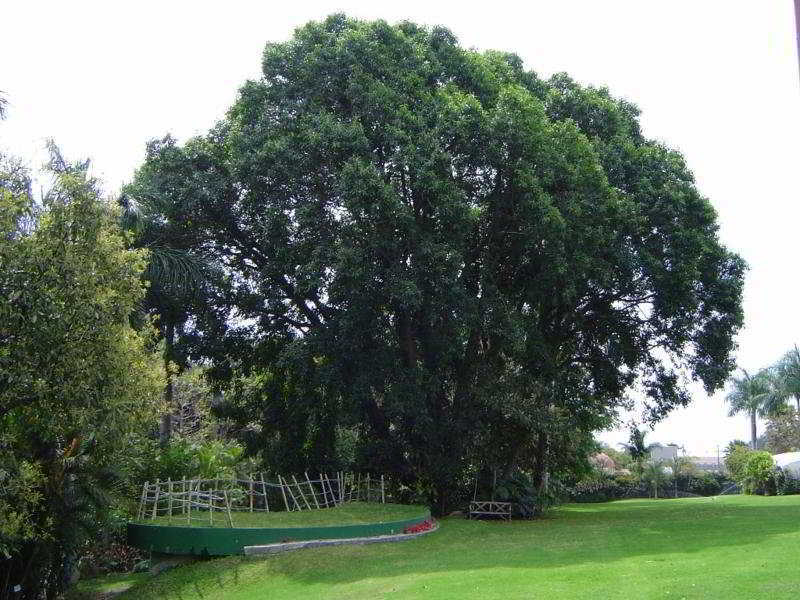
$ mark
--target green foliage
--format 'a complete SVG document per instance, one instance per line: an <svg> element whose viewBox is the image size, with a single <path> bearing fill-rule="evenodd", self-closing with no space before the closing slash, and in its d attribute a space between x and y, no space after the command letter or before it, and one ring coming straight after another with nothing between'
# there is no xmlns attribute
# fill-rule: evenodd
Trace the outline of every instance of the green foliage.
<svg viewBox="0 0 800 600"><path fill-rule="evenodd" d="M626 497L630 490L629 486L622 485L615 477L602 474L598 474L581 480L570 489L570 499L575 502L586 503L605 502Z"/></svg>
<svg viewBox="0 0 800 600"><path fill-rule="evenodd" d="M75 570L78 549L86 538L107 523L108 509L128 465L127 448L151 422L159 400L157 388L159 372L147 350L147 333L132 330L128 319L145 294L139 277L145 265L146 253L128 250L118 228L116 212L101 199L97 184L86 175L87 164L69 165L51 144L51 163L55 184L40 204L34 203L25 185L8 184L22 181L17 174L0 176L0 481L0 548L11 558L0 559L0 589L4 595L7 586L22 585L25 598L53 598L63 589Z"/></svg>
<svg viewBox="0 0 800 600"><path fill-rule="evenodd" d="M606 444L598 444L597 450L609 456L618 468L627 468L630 464L632 460L630 454L625 451L621 451Z"/></svg>
<svg viewBox="0 0 800 600"><path fill-rule="evenodd" d="M742 368L742 376L738 378L731 378L732 388L725 398L729 405L729 417L741 413L749 415L751 427L751 449L756 450L758 446L756 417L771 414L776 408L773 381L768 370L759 371L756 375L752 376Z"/></svg>
<svg viewBox="0 0 800 600"><path fill-rule="evenodd" d="M697 190L681 154L641 135L636 107L602 89L582 87L563 74L543 81L511 53L466 51L446 29L361 21L338 15L300 27L289 41L266 46L261 80L246 83L226 118L208 134L179 145L171 138L153 141L127 195L133 202L157 207L157 221L195 252L227 270L197 315L190 341L197 356L212 357L219 385L250 390L232 395L230 413L240 426L259 422L271 447L314 465L334 462L336 427L360 430L359 460L370 470L392 473L406 482L431 482L437 507L446 509L471 466L487 459L507 472L517 465L534 473L537 487L552 470L585 468L585 441L626 405L625 390L636 383L643 391L652 421L690 400L678 374L685 369L711 390L720 387L732 369L733 336L742 324L743 261L719 243L714 209Z"/></svg>
<svg viewBox="0 0 800 600"><path fill-rule="evenodd" d="M766 439L766 449L774 454L797 451L800 450L800 416L794 407L786 407L781 412L772 415L768 418L765 431Z"/></svg>
<svg viewBox="0 0 800 600"><path fill-rule="evenodd" d="M662 490L663 497L663 490L671 481L672 477L668 472L664 461L649 461L644 464L641 475L641 481L650 492L654 498L658 498L659 490Z"/></svg>
<svg viewBox="0 0 800 600"><path fill-rule="evenodd" d="M800 494L800 480L787 471L779 467L775 467L772 476L775 488L775 493L778 495L791 495Z"/></svg>
<svg viewBox="0 0 800 600"><path fill-rule="evenodd" d="M742 491L747 494L775 495L775 483L773 477L773 473L775 466L772 457L768 452L762 451L753 451L748 454L741 471L739 482L742 487Z"/></svg>
<svg viewBox="0 0 800 600"><path fill-rule="evenodd" d="M177 436L173 436L165 447L152 440L143 442L148 449L138 457L143 465L137 475L137 479L150 481L171 479L200 478L209 479L230 477L236 473L243 457L243 448L235 442L219 439L208 439Z"/></svg>
<svg viewBox="0 0 800 600"><path fill-rule="evenodd" d="M678 490L702 496L714 496L719 494L723 488L724 477L720 476L716 476L710 473L696 473L690 475L684 482L679 481Z"/></svg>
<svg viewBox="0 0 800 600"><path fill-rule="evenodd" d="M645 443L646 432L644 430L632 425L630 431L629 443L625 444L621 444L625 452L629 455L633 462L640 462L648 458L651 451L655 445Z"/></svg>
<svg viewBox="0 0 800 600"><path fill-rule="evenodd" d="M788 351L772 369L774 378L776 400L780 403L788 402L793 398L796 403L797 411L800 412L800 349L795 345L792 349Z"/></svg>
<svg viewBox="0 0 800 600"><path fill-rule="evenodd" d="M753 451L744 443L731 442L726 450L725 461L724 461L726 470L731 479L741 484L744 478L745 469L749 456Z"/></svg>
<svg viewBox="0 0 800 600"><path fill-rule="evenodd" d="M523 518L531 518L543 512L553 504L556 499L543 492L538 492L533 481L527 474L519 470L498 483L495 492L495 497L500 501L513 503L518 515Z"/></svg>

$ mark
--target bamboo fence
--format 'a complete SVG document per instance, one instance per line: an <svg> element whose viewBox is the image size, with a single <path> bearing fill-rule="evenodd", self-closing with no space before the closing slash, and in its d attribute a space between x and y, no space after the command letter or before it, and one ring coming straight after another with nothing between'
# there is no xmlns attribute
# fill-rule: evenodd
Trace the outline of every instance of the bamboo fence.
<svg viewBox="0 0 800 600"><path fill-rule="evenodd" d="M262 473L251 474L245 479L237 477L230 478L166 480L143 484L137 517L139 521L166 518L167 524L182 524L191 525L197 522L213 525L216 517L218 524L234 527L235 513L244 512L306 511L330 508L349 502L359 501L385 503L388 495L386 477L346 472L337 472L332 474L319 474L314 478L305 473L288 477L277 474L273 480Z"/></svg>

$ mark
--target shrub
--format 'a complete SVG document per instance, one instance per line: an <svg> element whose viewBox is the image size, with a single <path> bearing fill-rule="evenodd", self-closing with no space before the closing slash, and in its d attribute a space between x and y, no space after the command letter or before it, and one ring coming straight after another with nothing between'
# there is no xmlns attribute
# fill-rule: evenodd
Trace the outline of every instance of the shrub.
<svg viewBox="0 0 800 600"><path fill-rule="evenodd" d="M625 484L621 484L614 477L601 474L595 474L574 485L570 491L570 496L573 501L581 503L604 502L625 497L630 486Z"/></svg>
<svg viewBox="0 0 800 600"><path fill-rule="evenodd" d="M773 475L775 467L772 457L767 451L756 451L749 453L740 474L740 483L745 494L750 494L775 495L775 481Z"/></svg>
<svg viewBox="0 0 800 600"><path fill-rule="evenodd" d="M753 451L745 445L736 443L731 445L726 451L725 464L726 470L731 478L739 484L744 476L744 468L749 456Z"/></svg>
<svg viewBox="0 0 800 600"><path fill-rule="evenodd" d="M214 478L218 477L223 478L232 476L243 457L243 448L234 442L219 440L195 440L191 438L174 436L166 448L160 448L153 440L148 441L149 447L142 458L144 462L140 478L153 481L157 478L163 480L168 478L179 480L185 477Z"/></svg>
<svg viewBox="0 0 800 600"><path fill-rule="evenodd" d="M711 496L719 494L722 489L722 484L721 480L710 473L699 473L689 477L685 482L679 482L679 489L686 492L703 496Z"/></svg>
<svg viewBox="0 0 800 600"><path fill-rule="evenodd" d="M496 489L496 496L500 501L513 503L518 513L523 518L531 518L542 511L547 506L541 506L545 502L541 502L531 479L523 471L517 471L508 478L498 483Z"/></svg>
<svg viewBox="0 0 800 600"><path fill-rule="evenodd" d="M779 467L775 467L772 474L775 488L775 493L778 495L791 495L800 494L800 479L795 478L789 473Z"/></svg>

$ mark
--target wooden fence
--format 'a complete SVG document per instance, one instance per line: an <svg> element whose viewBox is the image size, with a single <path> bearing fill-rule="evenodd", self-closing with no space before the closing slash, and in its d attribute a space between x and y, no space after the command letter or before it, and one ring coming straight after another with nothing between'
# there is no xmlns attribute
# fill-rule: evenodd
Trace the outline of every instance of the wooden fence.
<svg viewBox="0 0 800 600"><path fill-rule="evenodd" d="M158 517L167 517L167 522L185 523L191 525L193 521L200 520L213 526L215 517L232 528L233 524L232 512L258 512L315 510L334 507L346 502L359 501L386 503L387 488L384 476L375 477L355 473L339 472L333 475L321 474L313 478L306 472L301 477L277 475L271 480L262 473L251 474L247 479L237 478L189 479L148 482L143 484L137 520L154 520Z"/></svg>

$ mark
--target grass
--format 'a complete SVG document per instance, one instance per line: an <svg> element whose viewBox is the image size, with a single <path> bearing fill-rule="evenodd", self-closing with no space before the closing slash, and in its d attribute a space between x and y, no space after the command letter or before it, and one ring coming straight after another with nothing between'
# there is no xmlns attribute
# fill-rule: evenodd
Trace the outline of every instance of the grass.
<svg viewBox="0 0 800 600"><path fill-rule="evenodd" d="M74 590L67 596L72 600L92 599L120 593L139 583L143 582L150 578L149 573L129 573L127 574L114 574L106 575L79 581Z"/></svg>
<svg viewBox="0 0 800 600"><path fill-rule="evenodd" d="M121 595L119 600L164 600L349 599L382 598L415 599L627 599L787 599L800 597L800 496L778 497L728 496L724 497L669 500L633 500L602 504L567 505L554 511L548 518L529 522L479 522L455 518L444 519L438 532L404 543L312 549L257 559L232 557L183 566L154 578Z"/></svg>
<svg viewBox="0 0 800 600"><path fill-rule="evenodd" d="M303 527L358 524L395 521L410 519L421 515L427 510L423 507L406 505L358 502L351 502L327 509L291 512L232 512L233 526L247 528L256 527ZM171 520L166 516L160 516L153 520L139 521L144 524L187 526L186 515L181 517L175 516ZM208 512L193 511L192 527L209 527ZM213 527L228 528L228 522L224 513L215 512Z"/></svg>

